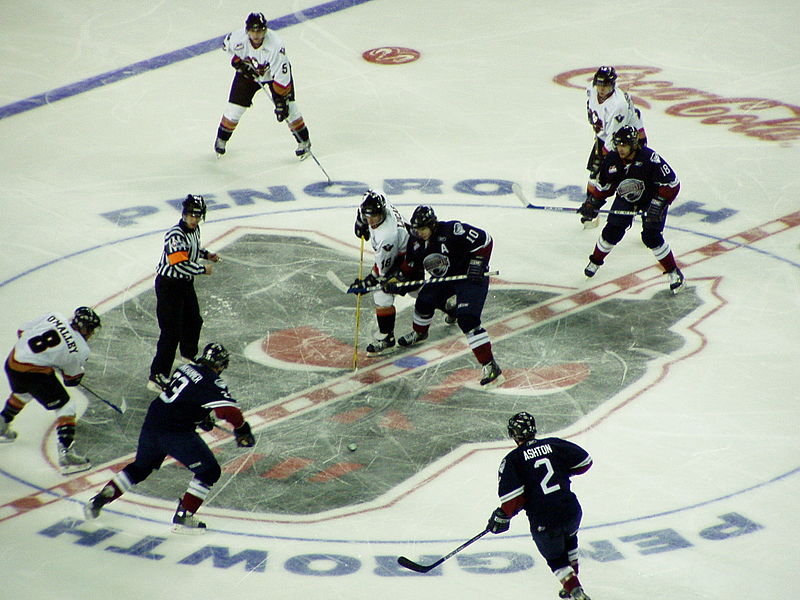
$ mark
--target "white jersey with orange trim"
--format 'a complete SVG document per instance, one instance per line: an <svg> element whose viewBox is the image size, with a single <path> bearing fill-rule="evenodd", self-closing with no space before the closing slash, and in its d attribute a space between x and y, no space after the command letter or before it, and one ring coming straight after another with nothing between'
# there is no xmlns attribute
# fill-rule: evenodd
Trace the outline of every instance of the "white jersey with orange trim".
<svg viewBox="0 0 800 600"><path fill-rule="evenodd" d="M405 250L409 237L409 233L405 220L396 208L387 201L385 211L385 218L377 228L370 228L370 240L374 253L374 263L373 272L382 277L392 272L402 263Z"/></svg>
<svg viewBox="0 0 800 600"><path fill-rule="evenodd" d="M644 126L640 115L635 108L632 100L626 92L616 86L614 92L601 103L598 98L595 86L589 86L586 91L587 97L586 103L589 121L595 132L596 137L603 142L606 152L614 151L613 136L617 130L626 125L633 125L640 134L640 138L644 137Z"/></svg>
<svg viewBox="0 0 800 600"><path fill-rule="evenodd" d="M263 42L259 48L254 48L244 27L228 34L223 41L223 50L232 56L237 56L252 66L258 74L257 81L263 84L273 81L278 85L284 88L288 87L292 81L291 66L285 52L283 41L276 33L268 29Z"/></svg>
<svg viewBox="0 0 800 600"><path fill-rule="evenodd" d="M20 364L12 364L13 369L25 371L42 371L42 367L61 370L65 379L74 379L82 377L90 352L89 346L81 334L70 326L70 321L60 314L53 312L25 324L20 329L19 336L10 358Z"/></svg>

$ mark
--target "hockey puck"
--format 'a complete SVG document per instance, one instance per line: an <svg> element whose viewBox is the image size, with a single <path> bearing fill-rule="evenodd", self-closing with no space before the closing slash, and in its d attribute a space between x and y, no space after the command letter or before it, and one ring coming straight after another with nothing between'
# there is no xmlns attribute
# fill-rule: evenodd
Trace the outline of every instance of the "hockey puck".
<svg viewBox="0 0 800 600"><path fill-rule="evenodd" d="M358 446L354 443L350 443L347 447L349 451L353 452L357 450Z"/></svg>

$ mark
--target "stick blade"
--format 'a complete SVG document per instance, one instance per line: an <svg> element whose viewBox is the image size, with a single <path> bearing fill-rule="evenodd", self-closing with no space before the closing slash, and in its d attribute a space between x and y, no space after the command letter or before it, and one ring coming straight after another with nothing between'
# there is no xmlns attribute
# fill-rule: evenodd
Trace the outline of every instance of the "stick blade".
<svg viewBox="0 0 800 600"><path fill-rule="evenodd" d="M435 565L427 566L427 567L419 564L411 560L404 556L397 557L398 564L403 567L413 571L421 573L425 573L429 571Z"/></svg>

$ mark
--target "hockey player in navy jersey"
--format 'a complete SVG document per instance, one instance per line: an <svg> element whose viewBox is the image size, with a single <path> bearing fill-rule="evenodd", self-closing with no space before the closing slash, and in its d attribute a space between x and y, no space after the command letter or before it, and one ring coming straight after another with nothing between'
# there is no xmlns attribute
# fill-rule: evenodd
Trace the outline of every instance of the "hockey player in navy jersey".
<svg viewBox="0 0 800 600"><path fill-rule="evenodd" d="M615 195L606 224L584 271L586 277L593 277L603 263L605 258L622 239L632 224L634 213L643 213L641 240L649 248L668 276L670 290L676 294L683 285L684 277L677 265L672 251L663 234L669 206L678 195L680 188L679 177L666 161L650 148L640 145L639 134L635 127L629 125L621 128L613 134L615 150L605 156L596 179L590 179L587 188L587 198L578 210L582 223L596 218L608 198ZM617 210L629 214L614 214Z"/></svg>
<svg viewBox="0 0 800 600"><path fill-rule="evenodd" d="M194 516L221 474L220 465L212 452L197 432L197 427L209 432L214 426L214 416L227 421L233 428L238 447L251 447L255 445L255 439L236 402L230 395L226 384L219 375L229 365L229 353L221 344L211 343L206 346L195 364L184 364L176 369L164 391L151 403L140 433L135 460L116 475L85 505L84 510L87 519L97 519L103 506L116 499L133 486L145 480L154 470L159 469L168 454L192 471L194 475L174 514L172 531L176 533L204 533L206 525Z"/></svg>
<svg viewBox="0 0 800 600"><path fill-rule="evenodd" d="M415 302L412 331L398 339L399 345L408 347L425 340L436 309L452 313L447 301L454 295L456 299L455 318L476 358L483 368L479 385L491 387L501 384L505 379L494 357L489 336L481 324L481 316L489 286L488 269L494 241L486 231L459 221L439 221L432 207L424 205L415 208L410 221L413 236L408 241L404 260L396 277L384 283L384 292L395 293L404 288L395 287L397 282L422 279L426 270L433 277L465 275L465 279L446 282L425 284L420 288Z"/></svg>
<svg viewBox="0 0 800 600"><path fill-rule="evenodd" d="M501 505L492 514L486 528L495 534L507 531L512 517L524 508L528 517L532 538L550 568L562 584L561 597L576 600L589 600L578 579L578 531L582 515L581 507L575 495L570 489L570 477L585 473L592 465L592 458L583 448L571 442L555 437L537 439L535 418L527 412L521 412L508 419L508 433L518 446L508 453L500 464L498 489Z"/></svg>

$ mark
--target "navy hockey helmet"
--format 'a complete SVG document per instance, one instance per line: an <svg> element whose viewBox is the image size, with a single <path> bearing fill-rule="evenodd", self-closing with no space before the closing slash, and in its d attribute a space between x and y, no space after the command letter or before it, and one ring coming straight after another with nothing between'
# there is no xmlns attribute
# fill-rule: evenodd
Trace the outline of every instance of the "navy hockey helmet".
<svg viewBox="0 0 800 600"><path fill-rule="evenodd" d="M363 196L359 211L365 221L367 216L381 216L385 215L386 201L385 197L381 194L372 190L368 190Z"/></svg>
<svg viewBox="0 0 800 600"><path fill-rule="evenodd" d="M617 74L613 66L601 66L594 75L593 80L593 85L610 85L614 88L617 78Z"/></svg>
<svg viewBox="0 0 800 600"><path fill-rule="evenodd" d="M71 322L71 326L85 336L91 335L95 329L101 326L101 321L98 315L91 307L82 306L75 309Z"/></svg>
<svg viewBox="0 0 800 600"><path fill-rule="evenodd" d="M639 138L637 129L631 125L625 125L619 129L613 134L612 139L615 146L623 145L627 145L636 150L639 146Z"/></svg>
<svg viewBox="0 0 800 600"><path fill-rule="evenodd" d="M198 364L206 365L219 373L228 367L230 357L229 353L222 344L216 343L209 343L204 348L200 356L197 360Z"/></svg>
<svg viewBox="0 0 800 600"><path fill-rule="evenodd" d="M187 195L182 204L182 215L190 215L198 218L204 220L206 215L207 205L202 195Z"/></svg>
<svg viewBox="0 0 800 600"><path fill-rule="evenodd" d="M268 29L268 22L263 13L250 13L247 18L245 24L246 30L251 31L262 31Z"/></svg>
<svg viewBox="0 0 800 600"><path fill-rule="evenodd" d="M537 431L535 419L532 415L526 412L520 412L511 417L508 421L508 435L518 443L523 443L530 440L535 439Z"/></svg>
<svg viewBox="0 0 800 600"><path fill-rule="evenodd" d="M422 205L415 208L410 221L412 229L418 229L428 227L432 230L435 229L438 219L432 207L427 205Z"/></svg>

